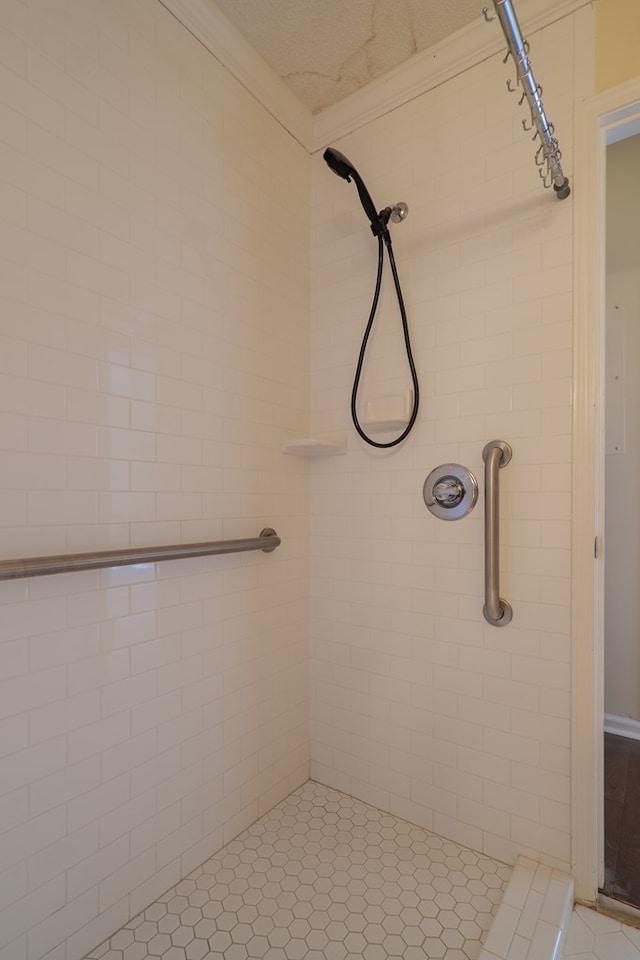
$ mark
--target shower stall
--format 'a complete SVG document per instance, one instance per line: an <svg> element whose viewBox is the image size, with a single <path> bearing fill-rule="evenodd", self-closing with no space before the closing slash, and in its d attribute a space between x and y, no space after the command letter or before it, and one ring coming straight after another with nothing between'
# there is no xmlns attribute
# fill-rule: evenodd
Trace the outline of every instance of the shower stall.
<svg viewBox="0 0 640 960"><path fill-rule="evenodd" d="M0 297L0 517L3 560L119 552L128 565L0 580L0 960L128 960L146 955L193 960L204 944L227 960L276 950L293 960L302 942L337 960L340 942L386 949L433 937L456 952L462 924L476 951L518 855L550 872L571 870L570 702L572 202L550 199L531 164L531 143L505 91L504 39L483 21L417 63L313 119L204 4L175 0L59 0L55 4L8 0L0 13ZM350 423L349 398L376 271L357 192L337 184L321 157L328 143L364 171L372 197L405 197L412 213L392 234L420 380L420 409L408 439L390 451L363 444ZM583 0L553 0L525 23L570 171L573 106L592 92L592 75L576 51L592 49L594 6ZM360 383L360 403L385 415L407 391L406 356L393 285L385 275ZM500 477L500 585L489 597L494 619L507 597L514 618L500 630L485 620L484 449L494 436L505 439L514 455ZM424 505L424 480L438 464L464 464L479 481L478 505L462 522L442 524ZM164 545L254 541L266 527L275 550L159 560ZM358 897L353 922L373 929L350 930L340 903ZM325 887L328 854L334 860L333 895ZM226 912L235 914L205 938L201 933ZM251 892L276 884L257 905Z"/></svg>

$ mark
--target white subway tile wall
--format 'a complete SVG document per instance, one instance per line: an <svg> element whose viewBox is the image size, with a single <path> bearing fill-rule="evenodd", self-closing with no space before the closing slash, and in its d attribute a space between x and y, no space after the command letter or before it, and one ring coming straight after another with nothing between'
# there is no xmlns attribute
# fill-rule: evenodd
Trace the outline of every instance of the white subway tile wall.
<svg viewBox="0 0 640 960"><path fill-rule="evenodd" d="M156 0L61 0L53 4L3 0L0 18L0 520L3 558L256 535L266 524L275 526L284 543L274 552L174 562L0 583L0 957L4 960L77 960L308 778L307 633L308 478L306 462L281 455L282 434L308 430L309 158L306 152Z"/></svg>
<svg viewBox="0 0 640 960"><path fill-rule="evenodd" d="M496 56L345 136L335 144L359 168L379 208L405 199L410 218L391 230L407 305L422 394L419 418L407 443L391 452L374 450L358 440L349 422L349 399L357 356L373 293L377 250L353 187L334 178L318 153L312 161L312 427L349 435L348 455L313 462L311 505L311 770L315 779L510 864L520 852L567 870L570 858L569 659L572 204L542 189L532 157L537 147L520 127L526 111L504 89L512 68ZM581 49L581 22L574 15L530 36L532 61L545 89L545 106L558 131L567 172L571 172L573 102L585 93L574 88L573 51ZM495 438L510 442L513 461L501 473L501 593L514 607L513 623L499 630L483 622L483 446ZM402 392L409 383L391 278L388 272L361 385L361 413L368 398ZM472 515L458 523L442 522L428 514L421 495L425 477L436 465L451 462L466 464L479 480L482 496Z"/></svg>

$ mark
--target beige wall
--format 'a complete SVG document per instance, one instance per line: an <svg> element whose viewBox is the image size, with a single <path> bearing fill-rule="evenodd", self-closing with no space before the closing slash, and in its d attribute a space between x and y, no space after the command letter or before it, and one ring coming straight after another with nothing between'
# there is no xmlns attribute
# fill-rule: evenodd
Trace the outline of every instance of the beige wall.
<svg viewBox="0 0 640 960"><path fill-rule="evenodd" d="M640 3L636 0L598 0L596 7L596 88L598 92L617 85L640 74Z"/></svg>

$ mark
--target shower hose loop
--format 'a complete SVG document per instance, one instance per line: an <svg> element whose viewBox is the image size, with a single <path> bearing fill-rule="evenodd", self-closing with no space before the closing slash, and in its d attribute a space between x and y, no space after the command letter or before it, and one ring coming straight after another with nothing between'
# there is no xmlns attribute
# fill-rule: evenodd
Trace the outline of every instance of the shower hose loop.
<svg viewBox="0 0 640 960"><path fill-rule="evenodd" d="M419 404L419 383L412 352L407 316L390 237L388 230L384 229L376 234L378 245L378 255L377 274L374 295L358 358L351 397L351 413L354 426L360 437L369 445L379 448L390 448L398 445L408 436L416 420ZM400 435L392 441L384 442L377 441L368 436L360 424L357 412L357 400L363 366L368 342L372 329L379 301L384 263L384 249L386 245L400 313L407 359L413 385L413 408L408 424Z"/></svg>

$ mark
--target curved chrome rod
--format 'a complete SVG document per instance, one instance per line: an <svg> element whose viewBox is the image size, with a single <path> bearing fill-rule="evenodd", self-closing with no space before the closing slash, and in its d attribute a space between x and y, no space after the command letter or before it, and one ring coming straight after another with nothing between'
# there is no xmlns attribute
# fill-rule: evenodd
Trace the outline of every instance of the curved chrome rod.
<svg viewBox="0 0 640 960"><path fill-rule="evenodd" d="M0 561L0 581L117 566L147 563L176 559L260 550L264 552L271 552L280 545L281 539L272 528L264 528L257 538L238 539L115 550L8 560Z"/></svg>
<svg viewBox="0 0 640 960"><path fill-rule="evenodd" d="M541 97L542 89L536 82L528 56L529 48L528 42L523 40L517 17L513 9L511 0L493 0L494 8L507 42L508 50L516 66L517 84L521 86L531 112L531 119L541 142L544 158L546 162L549 182L543 181L547 187L553 186L556 195L560 200L570 195L569 183L561 167L561 154L558 142L553 133L553 127L547 119ZM483 12L487 22L496 18L488 16L488 9L484 8ZM508 79L507 86L510 91L516 89Z"/></svg>
<svg viewBox="0 0 640 960"><path fill-rule="evenodd" d="M505 626L511 621L513 613L510 604L499 597L499 469L510 461L512 454L511 446L504 441L492 441L483 448L483 459L485 463L485 603L483 607L483 614L487 622L495 626Z"/></svg>

